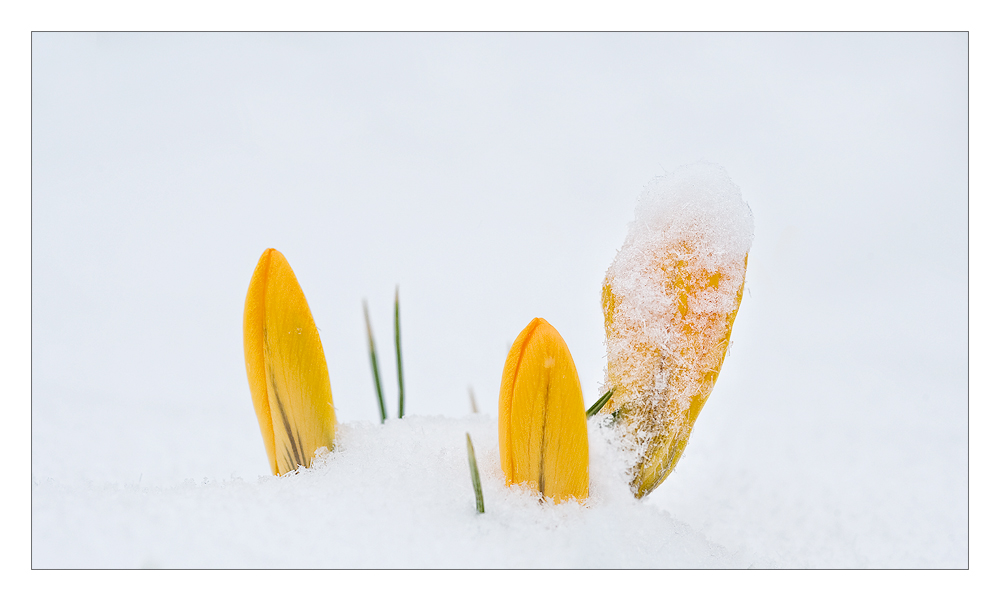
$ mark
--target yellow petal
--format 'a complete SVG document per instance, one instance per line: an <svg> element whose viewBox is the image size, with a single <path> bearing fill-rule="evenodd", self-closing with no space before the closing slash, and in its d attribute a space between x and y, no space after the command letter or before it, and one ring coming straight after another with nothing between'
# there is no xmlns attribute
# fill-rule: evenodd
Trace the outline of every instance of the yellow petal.
<svg viewBox="0 0 1000 601"><path fill-rule="evenodd" d="M634 469L632 487L636 497L640 498L652 491L672 472L685 448L695 421L713 389L725 357L734 321L741 301L747 260L746 254L739 263L710 270L691 267L686 257L692 257L692 245L685 241L656 250L647 273L659 274L651 287L672 301L656 319L671 332L671 343L665 348L656 344L646 335L645 325L617 310L621 300L616 293L616 282L610 269L602 290L606 335L609 347L608 385L617 387L615 394L601 412L617 413L627 432L646 449ZM730 311L692 310L692 306L720 306L732 306ZM716 302L728 290L734 290L735 301ZM738 285L725 281L738 277Z"/></svg>
<svg viewBox="0 0 1000 601"><path fill-rule="evenodd" d="M499 443L501 463L507 485L524 484L558 503L573 497L579 500L586 499L589 493L589 452L584 402L576 368L567 345L554 327L541 318L534 318L517 337L507 356L502 378L499 407Z"/></svg>
<svg viewBox="0 0 1000 601"><path fill-rule="evenodd" d="M336 422L326 361L319 335L304 295L290 266L282 254L274 249L268 249L262 254L252 277L246 299L244 317L244 346L247 374L252 398L272 473L283 474L300 466L309 467L316 451L321 447L332 449Z"/></svg>

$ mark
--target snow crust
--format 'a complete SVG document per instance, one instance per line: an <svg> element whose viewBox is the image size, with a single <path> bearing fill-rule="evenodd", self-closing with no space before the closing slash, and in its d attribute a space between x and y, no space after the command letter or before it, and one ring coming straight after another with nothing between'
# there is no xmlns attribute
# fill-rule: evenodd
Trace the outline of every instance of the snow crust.
<svg viewBox="0 0 1000 601"><path fill-rule="evenodd" d="M496 419L474 414L462 419L412 416L378 425L365 422L339 424L336 450L320 457L314 466L282 477L264 476L250 483L241 479L192 481L166 488L96 484L71 486L52 480L33 483L33 532L32 564L34 568L306 568L594 568L751 567L753 559L743 553L720 547L655 505L634 500L622 475L623 461L609 429L599 420L589 421L591 452L591 496L584 504L543 502L530 491L505 487L499 464ZM472 434L484 492L485 514L476 514L465 446L465 432Z"/></svg>

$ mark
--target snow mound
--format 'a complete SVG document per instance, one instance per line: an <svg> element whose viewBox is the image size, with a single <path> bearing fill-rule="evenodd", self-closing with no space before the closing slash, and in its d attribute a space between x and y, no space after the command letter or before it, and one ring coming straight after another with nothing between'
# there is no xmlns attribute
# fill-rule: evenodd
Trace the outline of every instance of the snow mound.
<svg viewBox="0 0 1000 601"><path fill-rule="evenodd" d="M634 500L622 473L629 458L622 455L610 429L597 419L588 424L591 449L591 495L585 504L543 502L526 490L505 487L499 463L496 419L478 414L462 418L411 416L383 424L349 423L338 425L337 449L319 458L313 467L280 477L262 476L255 483L238 480L187 482L168 488L92 484L70 487L52 480L33 483L33 568L598 568L747 567L753 562L741 553L721 548L659 508ZM485 503L485 514L476 513L465 445L465 432L471 433L476 450Z"/></svg>

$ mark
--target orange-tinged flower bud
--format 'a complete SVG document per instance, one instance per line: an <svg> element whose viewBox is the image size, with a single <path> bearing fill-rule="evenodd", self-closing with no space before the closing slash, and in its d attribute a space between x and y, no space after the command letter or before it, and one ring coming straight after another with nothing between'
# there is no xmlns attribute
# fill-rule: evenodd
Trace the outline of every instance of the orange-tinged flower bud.
<svg viewBox="0 0 1000 601"><path fill-rule="evenodd" d="M675 334L672 345L666 351L649 342L643 332L614 310L619 303L613 277L606 277L602 292L607 340L614 342L626 342L627 352L612 352L609 356L608 381L616 387L616 394L603 409L604 414L618 412L631 436L645 443L645 452L635 468L631 485L636 497L641 498L656 488L672 472L687 445L693 425L713 389L725 358L733 325L742 296L747 257L733 268L739 275L731 310L692 315L688 307L689 299L696 299L714 293L724 275L722 271L713 272L689 270L683 260L663 260L655 265L661 272L676 274L666 285L676 290L674 312L665 312L662 318L670 324Z"/></svg>
<svg viewBox="0 0 1000 601"><path fill-rule="evenodd" d="M732 330L742 297L748 254L753 236L753 216L738 189L721 167L703 164L679 168L673 175L653 180L640 196L628 236L607 273L602 291L608 359L607 386L616 390L601 412L613 414L627 441L637 449L639 457L632 470L632 490L638 499L655 489L671 473L686 448L693 425L713 389L726 355Z"/></svg>
<svg viewBox="0 0 1000 601"><path fill-rule="evenodd" d="M499 405L499 453L507 485L523 484L558 503L570 498L587 499L589 492L589 451L584 401L577 371L567 345L556 329L543 319L535 317L518 336L508 353L502 377Z"/></svg>
<svg viewBox="0 0 1000 601"><path fill-rule="evenodd" d="M304 295L290 266L283 255L275 249L267 249L262 255L253 274L245 302L244 323L244 346L247 374L253 400L272 473L283 474L302 466L309 467L317 449L324 447L332 450L336 421L327 366L319 335Z"/></svg>

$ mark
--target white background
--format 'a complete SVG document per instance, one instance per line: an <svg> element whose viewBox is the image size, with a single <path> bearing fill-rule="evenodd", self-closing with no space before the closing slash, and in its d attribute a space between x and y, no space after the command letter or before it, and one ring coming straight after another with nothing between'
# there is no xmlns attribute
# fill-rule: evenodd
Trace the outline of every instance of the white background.
<svg viewBox="0 0 1000 601"><path fill-rule="evenodd" d="M600 281L623 238L639 190L654 176L696 159L724 164L755 213L756 238L730 357L678 473L652 499L712 533L721 515L760 531L745 537L791 536L795 543L774 552L777 563L811 552L829 567L964 566L967 531L968 207L967 37L963 34L41 34L33 35L32 403L32 478L81 478L162 485L193 478L256 477L267 468L244 377L241 334L242 302L256 259L267 246L282 250L298 274L324 341L339 420L377 420L360 300L369 299L391 410L395 393L391 332L392 293L400 285L404 360L410 414L458 416L469 413L467 386L474 387L485 412L494 413L503 361L510 342L532 317L543 316L561 331L576 359L589 405L604 375ZM824 538L848 528L843 549L812 549L806 531Z"/></svg>
<svg viewBox="0 0 1000 601"><path fill-rule="evenodd" d="M576 358L589 402L602 376L599 282L625 232L635 197L649 178L688 161L706 159L725 165L755 212L757 233L733 350L678 472L652 499L676 513L706 498L675 493L685 481L709 491L712 478L743 477L758 506L779 512L786 501L816 527L884 519L903 510L935 523L914 535L966 534L968 265L966 39L960 35L631 35L493 36L131 36L35 37L33 62L32 345L32 477L161 480L259 474L264 463L242 372L239 324L243 294L257 256L268 245L281 249L295 268L323 335L340 420L375 419L375 407L365 355L359 298L369 297L384 366L390 375L391 287L401 284L410 412L459 416L467 411L466 385L475 385L482 407L495 395L505 347L532 316L544 316L561 330ZM863 515L831 518L801 508L832 493ZM801 483L791 502L764 485Z"/></svg>

